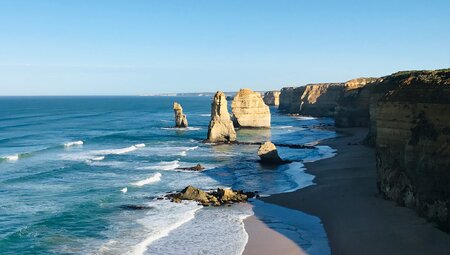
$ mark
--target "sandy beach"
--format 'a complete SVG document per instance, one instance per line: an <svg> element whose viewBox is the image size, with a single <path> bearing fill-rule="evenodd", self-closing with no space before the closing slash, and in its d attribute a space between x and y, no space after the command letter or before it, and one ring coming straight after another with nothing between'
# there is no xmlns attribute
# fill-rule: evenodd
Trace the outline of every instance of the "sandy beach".
<svg viewBox="0 0 450 255"><path fill-rule="evenodd" d="M308 172L316 176L315 185L293 192L270 196L262 199L266 202L302 211L320 218L324 225L330 243L332 254L447 254L450 249L450 235L438 229L410 209L398 206L394 203L383 199L378 195L376 187L376 171L374 150L361 144L368 129L351 128L353 129L338 129L339 137L321 142L321 145L327 145L338 150L335 157L305 164ZM262 223L254 218L249 218L245 223L249 238L244 254L303 254L301 250L289 249L285 253L281 250L284 242L293 245L282 239L287 237L278 235Z"/></svg>

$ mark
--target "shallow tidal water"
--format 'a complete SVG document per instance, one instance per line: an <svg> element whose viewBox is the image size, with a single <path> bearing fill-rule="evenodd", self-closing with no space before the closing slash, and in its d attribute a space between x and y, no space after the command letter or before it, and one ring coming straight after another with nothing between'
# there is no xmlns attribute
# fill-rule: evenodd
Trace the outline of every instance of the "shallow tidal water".
<svg viewBox="0 0 450 255"><path fill-rule="evenodd" d="M178 204L156 199L171 191L180 190L189 184L205 189L224 187L254 191L267 195L291 191L313 184L313 176L305 173L302 162L316 160L334 155L334 150L325 146L318 146L314 149L294 149L279 147L279 153L283 158L293 160L293 163L275 167L266 167L258 164L257 145L210 145L202 142L206 137L210 114L211 98L203 97L0 97L0 254L241 254L248 238L242 220L255 213L271 227L283 233L311 254L329 254L329 249L320 219L313 216L267 204L257 200L249 203L217 208L204 208L192 202ZM237 130L239 141L262 141L271 140L277 143L296 144L311 143L335 136L334 132L315 127L332 124L332 120L279 115L272 109L272 128L268 130ZM188 129L174 129L172 105L175 100L181 103L190 125ZM202 172L179 171L175 168L195 166L198 162L207 168ZM142 210L133 210L136 205Z"/></svg>

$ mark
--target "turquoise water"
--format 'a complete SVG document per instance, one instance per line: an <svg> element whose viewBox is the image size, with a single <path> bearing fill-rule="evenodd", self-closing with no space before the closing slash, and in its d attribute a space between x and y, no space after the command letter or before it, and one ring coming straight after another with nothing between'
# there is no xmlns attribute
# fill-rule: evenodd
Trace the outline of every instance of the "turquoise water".
<svg viewBox="0 0 450 255"><path fill-rule="evenodd" d="M296 162L274 168L262 167L257 161L257 145L213 145L201 143L206 138L211 99L203 97L4 97L0 101L0 254L179 254L187 251L191 254L240 254L248 238L241 220L253 214L256 207L263 207L262 203L251 203L218 208L203 208L193 203L176 204L157 199L167 192L181 189L188 185L193 185L206 189L221 187L258 191L264 196L294 190L312 184L312 177L304 172L302 161L310 161L333 155L333 151L325 146L318 146L315 150L280 148L280 156ZM243 141L264 141L269 139L281 143L304 144L335 136L334 132L316 128L316 126L332 124L332 120L282 116L272 109L272 130L238 130L238 140ZM190 125L187 129L174 129L172 105L175 100L182 104ZM199 162L208 169L202 172L177 171L177 167L193 166ZM307 228L294 232L296 236L309 232ZM143 206L143 210L131 210L130 205ZM312 239L321 237L305 235ZM173 244L185 241L183 245ZM216 241L212 236L220 236Z"/></svg>

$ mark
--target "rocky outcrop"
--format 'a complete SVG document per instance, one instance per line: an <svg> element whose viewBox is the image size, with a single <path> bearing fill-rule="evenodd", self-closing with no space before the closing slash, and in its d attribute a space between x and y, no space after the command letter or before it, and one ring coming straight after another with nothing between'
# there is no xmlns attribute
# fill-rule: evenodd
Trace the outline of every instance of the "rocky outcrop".
<svg viewBox="0 0 450 255"><path fill-rule="evenodd" d="M265 104L271 106L278 106L279 104L279 99L281 92L279 91L267 91L269 92L265 92L263 98Z"/></svg>
<svg viewBox="0 0 450 255"><path fill-rule="evenodd" d="M181 105L179 103L175 102L174 101L173 108L175 116L175 126L180 128L184 128L188 127L188 122L185 114L183 114L183 109Z"/></svg>
<svg viewBox="0 0 450 255"><path fill-rule="evenodd" d="M335 124L338 127L344 128L349 127L368 127L370 119L369 111L371 92L371 87L368 85L372 84L378 80L377 78L358 78L346 82L344 86L344 90L342 94L337 101L334 114Z"/></svg>
<svg viewBox="0 0 450 255"><path fill-rule="evenodd" d="M218 91L213 98L213 101L211 105L211 118L208 129L208 138L207 138L209 142L231 142L236 140L236 133L232 122L229 115L227 105L227 101L224 93L219 91Z"/></svg>
<svg viewBox="0 0 450 255"><path fill-rule="evenodd" d="M267 141L259 147L258 151L258 155L261 159L261 163L268 164L282 164L285 162L279 157L278 152L276 147L272 142L268 141Z"/></svg>
<svg viewBox="0 0 450 255"><path fill-rule="evenodd" d="M180 192L172 194L166 196L173 202L179 203L183 200L190 200L198 202L204 206L217 206L234 203L245 202L250 198L254 197L256 193L250 192L245 192L238 190L227 189L223 189L219 188L215 191L206 192L198 188L192 186L188 186Z"/></svg>
<svg viewBox="0 0 450 255"><path fill-rule="evenodd" d="M253 91L249 89L241 89L235 96L233 100L231 105L233 116L232 115L233 122L236 127L249 128L270 128L271 117L269 108L264 102L262 98L260 93Z"/></svg>
<svg viewBox="0 0 450 255"><path fill-rule="evenodd" d="M202 164L197 164L197 165L190 167L179 167L175 169L180 170L195 171L201 171L205 169L206 168L201 165Z"/></svg>
<svg viewBox="0 0 450 255"><path fill-rule="evenodd" d="M376 137L377 179L378 189L385 198L393 200L400 204L417 210L419 214L428 219L437 222L439 226L447 231L450 231L450 68L445 70L401 72L381 78L378 82L378 91L388 91L377 102L375 114Z"/></svg>

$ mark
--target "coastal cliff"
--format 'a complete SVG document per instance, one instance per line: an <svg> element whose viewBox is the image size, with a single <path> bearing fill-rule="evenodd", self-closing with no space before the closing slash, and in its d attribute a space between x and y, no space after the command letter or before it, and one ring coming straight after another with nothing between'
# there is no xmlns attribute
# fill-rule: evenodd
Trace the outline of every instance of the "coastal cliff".
<svg viewBox="0 0 450 255"><path fill-rule="evenodd" d="M264 93L263 99L265 104L271 106L278 106L279 104L279 97L281 93L280 91L268 91Z"/></svg>
<svg viewBox="0 0 450 255"><path fill-rule="evenodd" d="M299 87L286 87L281 89L280 94L278 111L283 112L281 113L295 114L299 114L301 105L300 101L306 87L305 86L301 86Z"/></svg>
<svg viewBox="0 0 450 255"><path fill-rule="evenodd" d="M228 111L227 104L226 95L222 92L218 91L213 98L213 101L211 105L211 118L208 129L208 141L213 142L231 142L236 140L236 133Z"/></svg>
<svg viewBox="0 0 450 255"><path fill-rule="evenodd" d="M321 117L333 117L335 109L338 100L342 94L345 88L343 83L324 83L322 84L312 84L306 85L305 89L300 99L300 108L299 112L301 115L305 115Z"/></svg>
<svg viewBox="0 0 450 255"><path fill-rule="evenodd" d="M266 105L263 100L260 93L256 92L249 89L241 89L235 96L232 102L231 107L233 113L232 118L233 122L236 127L249 128L270 128L271 120L271 116L269 106Z"/></svg>
<svg viewBox="0 0 450 255"><path fill-rule="evenodd" d="M369 111L371 94L371 88L370 84L372 84L378 80L377 78L357 78L346 82L344 86L344 90L342 94L338 99L334 114L335 124L336 126L341 128L354 127L368 127L370 119Z"/></svg>
<svg viewBox="0 0 450 255"><path fill-rule="evenodd" d="M329 117L333 116L337 102L344 90L344 83L324 83L322 84L309 84L305 86L295 87L286 87L281 89L280 99L278 111L291 114L297 114L320 117Z"/></svg>
<svg viewBox="0 0 450 255"><path fill-rule="evenodd" d="M373 104L377 97L372 98L372 110L376 133L377 185L380 192L385 198L395 201L400 204L414 209L422 216L437 223L443 229L450 232L450 68L446 70L401 72L381 78L378 82L376 92L389 91L378 100L376 107Z"/></svg>

